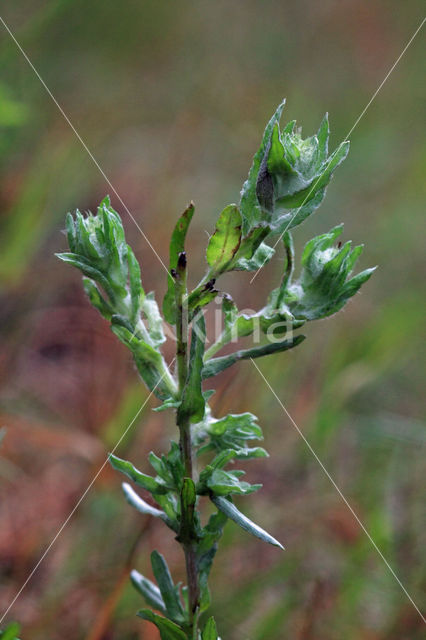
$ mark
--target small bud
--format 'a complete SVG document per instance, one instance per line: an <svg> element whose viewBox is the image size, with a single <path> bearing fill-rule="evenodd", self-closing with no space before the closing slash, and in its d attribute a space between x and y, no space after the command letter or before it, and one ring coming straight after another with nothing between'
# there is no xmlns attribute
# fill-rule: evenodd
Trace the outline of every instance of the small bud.
<svg viewBox="0 0 426 640"><path fill-rule="evenodd" d="M216 280L217 279L213 278L205 284L204 289L206 291L212 291L214 287Z"/></svg>
<svg viewBox="0 0 426 640"><path fill-rule="evenodd" d="M176 279L178 275L176 270L172 268L170 271L170 273L172 277L172 278Z"/></svg>
<svg viewBox="0 0 426 640"><path fill-rule="evenodd" d="M182 271L186 269L187 264L186 251L185 253L184 251L179 253L177 267L178 271Z"/></svg>

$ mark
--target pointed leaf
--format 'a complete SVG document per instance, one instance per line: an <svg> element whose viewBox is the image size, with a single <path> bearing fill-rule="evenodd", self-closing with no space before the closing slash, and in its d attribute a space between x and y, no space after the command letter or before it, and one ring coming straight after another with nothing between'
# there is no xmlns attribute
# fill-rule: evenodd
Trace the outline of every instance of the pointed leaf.
<svg viewBox="0 0 426 640"><path fill-rule="evenodd" d="M170 247L170 263L168 278L168 288L163 303L163 313L167 322L174 325L176 312L175 303L175 284L170 272L177 267L179 254L185 250L185 241L188 229L194 213L194 204L191 202L180 217L176 225L171 238Z"/></svg>
<svg viewBox="0 0 426 640"><path fill-rule="evenodd" d="M151 558L152 569L163 599L168 617L179 624L185 623L185 616L182 604L180 600L174 584L167 564L163 556L156 551L152 551Z"/></svg>
<svg viewBox="0 0 426 640"><path fill-rule="evenodd" d="M163 400L169 400L175 393L175 384L170 374L167 369L162 356L160 352L147 343L140 339L126 327L122 326L120 320L117 316L113 316L111 328L120 341L130 349L133 355L136 365L141 376L148 388L158 397Z"/></svg>
<svg viewBox="0 0 426 640"><path fill-rule="evenodd" d="M321 124L317 133L318 145L319 151L318 160L321 164L325 161L328 155L328 147L329 131L329 127L328 114L326 113Z"/></svg>
<svg viewBox="0 0 426 640"><path fill-rule="evenodd" d="M148 609L142 609L136 614L143 619L151 622L159 629L161 640L187 640L187 636L181 628L173 622L156 614Z"/></svg>
<svg viewBox="0 0 426 640"><path fill-rule="evenodd" d="M216 496L227 496L231 494L243 495L247 495L260 489L263 485L257 484L252 485L246 482L239 480L234 474L237 472L229 472L219 469L214 469L207 479L206 481L206 485L211 492ZM204 480L202 473L200 476L200 483Z"/></svg>
<svg viewBox="0 0 426 640"><path fill-rule="evenodd" d="M102 294L100 290L97 286L94 280L83 276L83 285L85 292L89 299L91 303L101 314L105 318L110 321L114 311L110 304L106 301Z"/></svg>
<svg viewBox="0 0 426 640"><path fill-rule="evenodd" d="M166 613L165 605L158 587L151 581L135 570L133 570L130 575L131 581L134 586L143 596L148 604L164 614Z"/></svg>
<svg viewBox="0 0 426 640"><path fill-rule="evenodd" d="M144 292L142 287L140 266L130 246L127 246L127 256L129 275L129 285L132 310L132 319L135 324L139 317L141 303L144 297Z"/></svg>
<svg viewBox="0 0 426 640"><path fill-rule="evenodd" d="M157 347L166 341L166 339L163 328L163 321L153 292L149 292L145 297L142 303L142 310L148 322L149 335L151 339L153 346Z"/></svg>
<svg viewBox="0 0 426 640"><path fill-rule="evenodd" d="M77 268L87 277L99 283L110 296L111 291L111 287L109 282L101 272L90 264L84 257L76 254L64 252L55 254L60 260Z"/></svg>
<svg viewBox="0 0 426 640"><path fill-rule="evenodd" d="M143 473L136 469L130 461L123 460L112 454L109 454L109 461L113 468L123 473L136 483L139 486L153 494L163 494L167 493L167 488L161 485L152 477Z"/></svg>
<svg viewBox="0 0 426 640"><path fill-rule="evenodd" d="M192 422L199 422L203 419L205 410L205 400L202 391L202 380L201 376L203 368L204 345L206 336L205 323L203 314L199 312L194 321L191 342L189 371L186 383L183 391L181 404L178 409L178 420L183 420L188 419Z"/></svg>
<svg viewBox="0 0 426 640"><path fill-rule="evenodd" d="M20 631L20 626L17 622L12 622L2 631L1 629L0 632L0 639L3 640L18 640L17 635Z"/></svg>
<svg viewBox="0 0 426 640"><path fill-rule="evenodd" d="M262 162L268 151L271 137L274 126L280 119L285 103L284 99L271 118L265 129L260 147L254 157L252 165L247 179L242 188L240 207L243 219L243 229L245 235L255 226L263 220L263 214L257 198L257 188L258 176L261 169Z"/></svg>
<svg viewBox="0 0 426 640"><path fill-rule="evenodd" d="M260 527L254 523L246 516L240 512L234 504L225 498L221 497L211 497L212 501L218 509L242 528L256 537L260 539L284 550L284 547L274 538Z"/></svg>
<svg viewBox="0 0 426 640"><path fill-rule="evenodd" d="M206 623L202 633L202 640L218 640L217 630L215 621L213 617L210 617Z"/></svg>
<svg viewBox="0 0 426 640"><path fill-rule="evenodd" d="M225 369L242 360L260 357L288 350L297 346L306 338L302 334L291 339L278 342L274 342L264 345L244 350L237 351L229 355L211 359L206 362L203 368L202 374L203 380L216 375Z"/></svg>
<svg viewBox="0 0 426 640"><path fill-rule="evenodd" d="M236 205L229 205L222 211L216 224L216 229L214 233L211 237L207 249L207 261L213 273L218 274L225 272L239 248L241 240L241 226L242 222L241 215Z"/></svg>
<svg viewBox="0 0 426 640"><path fill-rule="evenodd" d="M270 232L270 228L264 221L250 230L245 237L242 238L240 246L229 267L229 270L245 270L250 271L259 268L268 262L275 253L274 249L263 242Z"/></svg>
<svg viewBox="0 0 426 640"><path fill-rule="evenodd" d="M141 498L128 483L123 483L122 486L127 502L142 514L145 514L160 518L173 530L177 533L178 527L177 523L173 521L162 511L150 505Z"/></svg>

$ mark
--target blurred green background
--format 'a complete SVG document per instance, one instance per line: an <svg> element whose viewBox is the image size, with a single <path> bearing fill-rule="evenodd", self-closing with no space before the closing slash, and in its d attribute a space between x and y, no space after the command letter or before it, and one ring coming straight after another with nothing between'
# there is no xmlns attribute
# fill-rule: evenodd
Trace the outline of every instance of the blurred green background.
<svg viewBox="0 0 426 640"><path fill-rule="evenodd" d="M325 111L330 113L333 149L347 133L422 19L423 3L412 1L253 1L72 1L4 0L0 13L162 258L167 262L169 234L177 216L191 198L197 207L188 245L194 284L203 271L206 236L223 206L236 200L266 122L283 96L287 97L285 120L296 118L308 135L315 131ZM64 213L77 207L92 210L107 191L123 217L128 237L142 265L144 287L162 297L166 287L164 270L4 28L0 24L0 271L1 295L0 418L7 431L1 450L0 603L6 608L146 397L126 352L85 300L78 274L55 259L52 253L65 248ZM379 270L343 314L308 327L308 339L299 349L258 364L418 605L424 605L426 540L424 511L425 431L421 421L423 401L422 276L425 149L422 125L424 34L419 34L351 136L351 152L332 182L323 206L294 234L298 251L311 236L344 221L346 238L367 244L359 268L379 264ZM249 480L262 480L265 488L240 506L286 544L282 554L229 525L212 574L213 609L223 640L421 640L425 629L420 618L250 362L219 379L214 404L217 414L250 410L259 416L271 458L249 465ZM24 640L157 640L156 630L133 615L143 602L128 583L129 566L149 574L148 555L154 546L165 552L176 575L183 574L178 543L160 526L136 515L122 500L119 476L105 467L7 617L22 621ZM161 451L174 431L171 415L153 413L149 405L116 452L143 468L148 450ZM250 274L228 278L227 287L241 307L259 307L280 273L280 256L249 286Z"/></svg>

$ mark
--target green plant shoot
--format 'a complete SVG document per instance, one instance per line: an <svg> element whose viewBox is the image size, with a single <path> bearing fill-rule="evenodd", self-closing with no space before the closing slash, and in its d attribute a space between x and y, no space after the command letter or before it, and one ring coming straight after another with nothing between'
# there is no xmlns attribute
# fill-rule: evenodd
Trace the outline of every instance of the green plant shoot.
<svg viewBox="0 0 426 640"><path fill-rule="evenodd" d="M282 102L268 124L241 193L240 203L228 205L220 214L206 250L207 271L194 291L188 291L185 240L195 209L191 203L178 220L171 237L168 282L161 313L153 293L144 293L138 261L126 241L121 220L107 196L100 204L96 215L68 214L66 224L69 252L57 254L60 259L78 268L83 273L83 285L91 304L102 314L119 340L129 349L144 384L161 403L156 410L174 411L179 437L160 458L151 452L142 472L131 462L110 454L110 464L130 481L122 483L126 501L143 516L161 519L183 549L188 583L183 587L175 583L164 557L154 550L150 556L155 583L134 569L130 579L149 607L139 610L139 617L157 626L162 640L219 640L215 620L203 617L210 604L208 578L223 530L229 520L253 536L282 550L282 543L244 515L243 497L262 488L243 479L244 472L236 467L238 462L267 456L265 449L255 443L263 439L262 430L251 413L214 416L209 404L212 393L204 388L204 381L245 359L258 358L295 348L306 338L297 331L309 321L325 318L339 311L370 277L374 269L367 269L354 276L352 272L363 247L337 241L344 228L341 224L307 242L297 269L292 238L293 230L313 214L321 203L335 169L346 157L350 143L344 141L331 155L328 151L329 125L325 116L316 135L304 139L293 121L280 129ZM257 311L241 314L232 298L218 287L221 274L232 271L258 271L274 256L274 244L281 246L285 256L282 279ZM207 349L204 308L219 295L223 314L223 330ZM166 364L161 348L165 341L164 320L175 327L176 354L174 371ZM210 501L212 514L206 524L202 526L199 509L203 501ZM252 336L253 346L237 349L239 338ZM149 492L157 506L148 505L139 492ZM216 355L227 345L227 355Z"/></svg>

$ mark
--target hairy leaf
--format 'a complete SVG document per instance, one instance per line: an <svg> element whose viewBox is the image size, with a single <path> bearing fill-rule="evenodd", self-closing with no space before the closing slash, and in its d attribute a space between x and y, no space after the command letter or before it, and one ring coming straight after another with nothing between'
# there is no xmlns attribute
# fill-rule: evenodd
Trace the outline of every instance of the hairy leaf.
<svg viewBox="0 0 426 640"><path fill-rule="evenodd" d="M164 602L167 616L172 620L178 624L184 624L186 617L176 588L171 577L170 571L164 558L161 554L154 550L151 555L151 562L153 572L161 593L162 598Z"/></svg>
<svg viewBox="0 0 426 640"><path fill-rule="evenodd" d="M176 522L172 520L162 511L150 505L141 498L133 489L129 484L123 482L122 486L127 502L142 514L147 514L162 519L170 528L176 532L178 531L178 526Z"/></svg>
<svg viewBox="0 0 426 640"><path fill-rule="evenodd" d="M166 613L165 605L159 589L154 583L135 570L132 570L130 576L132 583L145 599L148 604L164 614Z"/></svg>
<svg viewBox="0 0 426 640"><path fill-rule="evenodd" d="M130 461L123 460L112 454L109 454L109 461L113 468L123 473L136 483L137 485L153 494L164 494L167 492L167 488L160 484L152 477L141 472L137 469L134 466Z"/></svg>
<svg viewBox="0 0 426 640"><path fill-rule="evenodd" d="M333 246L343 229L343 225L338 225L329 232L315 237L306 244L302 256L302 269L299 279L292 283L287 284L287 288L282 297L285 304L297 320L313 320L327 317L339 311L369 278L373 272L375 268L365 270L353 278L349 278L355 263L362 251L362 246L355 247L352 251L350 241L341 246Z"/></svg>
<svg viewBox="0 0 426 640"><path fill-rule="evenodd" d="M262 540L280 548L283 549L285 548L274 538L260 527L254 523L237 509L233 503L225 498L218 496L211 497L213 503L217 506L218 509L224 513L227 517L231 519L242 528L248 532Z"/></svg>
<svg viewBox="0 0 426 640"><path fill-rule="evenodd" d="M299 345L305 338L302 334L291 339L278 342L269 343L265 345L237 351L229 355L210 359L205 364L202 373L203 380L217 374L241 360L256 358L291 349Z"/></svg>
<svg viewBox="0 0 426 640"><path fill-rule="evenodd" d="M271 118L265 129L260 147L254 157L252 165L247 179L242 188L241 195L240 207L243 218L243 230L245 236L255 226L262 222L264 217L257 196L257 185L259 174L261 171L265 155L269 149L272 132L274 126L280 119L285 103L284 99Z"/></svg>
<svg viewBox="0 0 426 640"><path fill-rule="evenodd" d="M163 328L163 321L153 292L150 292L145 296L141 306L142 311L148 322L148 330L153 346L157 347L163 343L166 339Z"/></svg>
<svg viewBox="0 0 426 640"><path fill-rule="evenodd" d="M146 342L140 339L127 328L118 324L119 320L115 315L112 319L111 329L120 340L124 344L129 348L133 355L138 370L147 387L158 397L163 400L169 400L175 393L175 385L167 369L162 356L160 352Z"/></svg>
<svg viewBox="0 0 426 640"><path fill-rule="evenodd" d="M201 495L209 492L217 496L227 496L232 494L243 495L247 495L260 489L263 486L260 484L252 485L244 481L240 481L238 476L244 472L234 471L225 471L221 469L216 469L209 464L200 474L199 482L197 486L197 490Z"/></svg>

